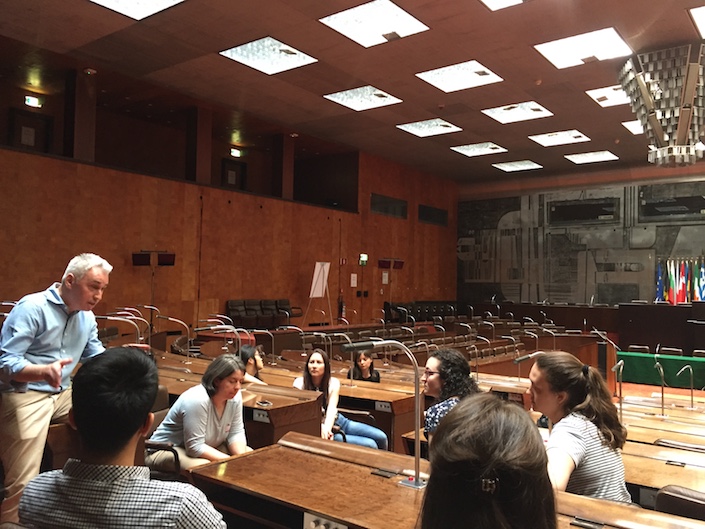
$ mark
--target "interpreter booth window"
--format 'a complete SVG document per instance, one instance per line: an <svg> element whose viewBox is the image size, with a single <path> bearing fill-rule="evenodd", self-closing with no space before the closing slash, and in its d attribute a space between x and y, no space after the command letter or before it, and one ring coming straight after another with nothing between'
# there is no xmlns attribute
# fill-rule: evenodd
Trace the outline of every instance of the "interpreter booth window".
<svg viewBox="0 0 705 529"><path fill-rule="evenodd" d="M420 222L442 226L448 226L448 211L444 209L434 207L421 204L418 207L418 218Z"/></svg>
<svg viewBox="0 0 705 529"><path fill-rule="evenodd" d="M371 195L371 203L370 207L372 212L395 217L403 219L407 219L407 212L408 206L407 201L373 193Z"/></svg>

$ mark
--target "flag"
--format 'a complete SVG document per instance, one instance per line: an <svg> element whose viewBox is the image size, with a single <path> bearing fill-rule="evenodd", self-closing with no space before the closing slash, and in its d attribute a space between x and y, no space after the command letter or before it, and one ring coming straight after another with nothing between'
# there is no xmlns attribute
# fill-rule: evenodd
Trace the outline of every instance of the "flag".
<svg viewBox="0 0 705 529"><path fill-rule="evenodd" d="M657 266L656 289L656 294L655 301L664 301L664 275L663 264L660 260Z"/></svg>
<svg viewBox="0 0 705 529"><path fill-rule="evenodd" d="M705 263L701 259L700 263L699 286L699 297L701 301L705 301Z"/></svg>
<svg viewBox="0 0 705 529"><path fill-rule="evenodd" d="M700 271L701 265L699 261L695 260L693 263L692 276L693 301L701 301L700 292Z"/></svg>
<svg viewBox="0 0 705 529"><path fill-rule="evenodd" d="M672 260L668 260L667 265L668 271L667 300L670 304L675 305L676 299L676 289L675 266L675 262Z"/></svg>
<svg viewBox="0 0 705 529"><path fill-rule="evenodd" d="M681 261L680 263L678 279L677 288L676 303L682 303L686 302L686 275L685 262Z"/></svg>

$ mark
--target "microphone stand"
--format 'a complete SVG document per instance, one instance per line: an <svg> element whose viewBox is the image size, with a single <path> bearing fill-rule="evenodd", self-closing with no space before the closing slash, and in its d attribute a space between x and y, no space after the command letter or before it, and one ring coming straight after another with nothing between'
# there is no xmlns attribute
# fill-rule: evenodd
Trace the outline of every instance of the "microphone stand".
<svg viewBox="0 0 705 529"><path fill-rule="evenodd" d="M190 352L191 340L190 329L188 325L183 321L175 318L157 314L157 319L164 319L173 323L176 323L184 327L186 330L187 341L186 346L187 357L185 361L181 362L188 365L192 363L190 357Z"/></svg>
<svg viewBox="0 0 705 529"><path fill-rule="evenodd" d="M513 344L515 355L515 359L519 357L519 352L516 346L516 339L514 336L508 335L504 335L499 337L503 339L511 340ZM518 379L521 379L521 368L519 364L517 362L518 368Z"/></svg>
<svg viewBox="0 0 705 529"><path fill-rule="evenodd" d="M662 365L657 359L654 366L658 371L660 375L661 379L661 412L662 410L661 416L666 417L664 409L665 405L664 391L665 383L664 371Z"/></svg>
<svg viewBox="0 0 705 529"><path fill-rule="evenodd" d="M359 342L348 344L343 344L340 351L351 351L372 349L380 347L391 347L402 351L410 360L414 368L415 377L414 378L414 413L415 449L414 459L415 465L414 476L414 480L401 480L400 485L406 486L417 489L421 489L425 487L427 483L420 478L420 451L421 403L419 365L413 353L405 345L398 341L394 340L382 340L378 341Z"/></svg>
<svg viewBox="0 0 705 529"><path fill-rule="evenodd" d="M535 350L538 350L539 348L539 335L531 331L524 331L524 334L535 339Z"/></svg>
<svg viewBox="0 0 705 529"><path fill-rule="evenodd" d="M694 403L694 390L693 369L690 364L686 364L677 372L676 376L680 376L685 370L689 370L690 374L690 392L691 404L689 410L695 410Z"/></svg>
<svg viewBox="0 0 705 529"><path fill-rule="evenodd" d="M95 318L98 319L102 319L110 321L121 322L127 322L135 327L136 339L136 343L138 344L142 343L142 338L140 329L136 322L131 319L127 317L120 316L106 315L96 315Z"/></svg>
<svg viewBox="0 0 705 529"><path fill-rule="evenodd" d="M624 360L622 359L617 362L611 369L612 371L617 373L619 392L618 394L619 402L620 424L623 422L623 405L622 390L623 374Z"/></svg>
<svg viewBox="0 0 705 529"><path fill-rule="evenodd" d="M265 330L259 330L253 329L250 334L265 334L269 336L271 340L271 344L272 348L270 365L274 366L277 365L275 353L274 342L274 336L272 332L268 330L264 329Z"/></svg>
<svg viewBox="0 0 705 529"><path fill-rule="evenodd" d="M351 363L349 372L349 376L350 382L349 387L355 387L353 383L353 372L355 363L354 360L354 350L350 350L350 357ZM349 345L353 343L351 339L347 334L343 333L333 333L327 336L334 337L341 337L345 339ZM342 346L341 349L342 352Z"/></svg>

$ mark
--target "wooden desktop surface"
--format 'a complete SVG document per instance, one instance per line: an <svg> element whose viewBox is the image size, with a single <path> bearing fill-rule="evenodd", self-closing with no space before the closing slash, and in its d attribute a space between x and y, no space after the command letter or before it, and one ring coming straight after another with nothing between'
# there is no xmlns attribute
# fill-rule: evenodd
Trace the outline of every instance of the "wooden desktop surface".
<svg viewBox="0 0 705 529"><path fill-rule="evenodd" d="M423 491L398 485L401 481L410 479L402 473L414 469L413 458L292 433L283 437L278 444L245 455L200 467L193 471L193 479L218 509L254 520L266 526L280 529L303 527L304 512L308 512L353 529L411 529L415 527L423 499ZM704 523L615 503L563 493L557 493L558 528L569 529L575 516L609 527L625 529L704 529ZM377 469L387 470L392 477L383 477L372 473ZM428 472L428 462L421 461L421 472Z"/></svg>

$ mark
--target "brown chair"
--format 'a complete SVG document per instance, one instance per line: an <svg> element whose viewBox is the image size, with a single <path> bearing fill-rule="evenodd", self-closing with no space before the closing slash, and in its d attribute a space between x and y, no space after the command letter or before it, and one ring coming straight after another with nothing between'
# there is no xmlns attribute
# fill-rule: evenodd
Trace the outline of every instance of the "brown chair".
<svg viewBox="0 0 705 529"><path fill-rule="evenodd" d="M667 355L683 356L683 351L681 348L669 347L661 347L658 352L658 354Z"/></svg>
<svg viewBox="0 0 705 529"><path fill-rule="evenodd" d="M628 347L628 352L650 353L650 348L648 345L630 344Z"/></svg>
<svg viewBox="0 0 705 529"><path fill-rule="evenodd" d="M667 485L658 490L656 494L654 509L657 511L699 520L705 521L705 493L677 485Z"/></svg>
<svg viewBox="0 0 705 529"><path fill-rule="evenodd" d="M694 349L692 355L694 357L705 357L705 350L699 349Z"/></svg>

